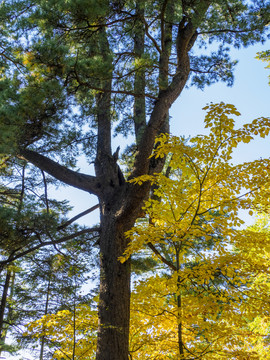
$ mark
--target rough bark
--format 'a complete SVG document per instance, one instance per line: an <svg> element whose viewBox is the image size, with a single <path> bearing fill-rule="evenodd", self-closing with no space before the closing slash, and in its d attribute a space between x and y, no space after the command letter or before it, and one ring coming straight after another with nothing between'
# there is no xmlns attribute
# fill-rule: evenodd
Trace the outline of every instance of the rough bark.
<svg viewBox="0 0 270 360"><path fill-rule="evenodd" d="M99 320L97 344L96 360L127 360L129 340L130 273L130 267L129 262L121 264L118 259L123 253L127 244L123 230L118 220L118 212L124 200L122 196L125 185L124 177L120 169L117 164L117 152L112 155L111 144L111 96L110 92L112 79L108 76L106 80L101 81L98 85L105 90L96 96L97 108L97 122L98 128L97 153L95 161L95 171L101 183L99 198L101 219L100 244L100 281L99 304ZM108 56L110 52L109 44L106 37L106 32L102 31L101 37L102 47L100 48L102 56L105 61L109 62Z"/></svg>
<svg viewBox="0 0 270 360"><path fill-rule="evenodd" d="M101 266L100 283L99 320L98 342L96 360L128 360L129 335L130 290L130 262L128 261L122 265L118 259L123 253L127 245L127 241L124 235L124 230L121 224L120 225L115 214L104 206L104 210L102 214L101 225L102 230L100 240L100 262Z"/></svg>

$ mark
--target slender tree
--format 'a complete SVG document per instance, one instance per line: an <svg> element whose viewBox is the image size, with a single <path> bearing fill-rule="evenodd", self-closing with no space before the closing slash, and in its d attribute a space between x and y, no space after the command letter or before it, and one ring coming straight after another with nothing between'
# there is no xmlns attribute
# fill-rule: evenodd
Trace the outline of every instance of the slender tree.
<svg viewBox="0 0 270 360"><path fill-rule="evenodd" d="M98 1L46 1L36 0L8 1L1 3L3 49L2 54L4 76L1 82L1 144L4 153L19 157L61 182L97 196L100 210L100 281L99 324L96 360L128 360L128 350L130 287L130 261L121 264L118 259L126 249L129 240L124 236L140 215L143 202L149 194L150 183L139 185L128 181L138 176L161 171L165 160L149 160L154 147L156 135L169 130L168 113L171 106L181 93L188 82L201 88L220 79L232 85L232 72L235 62L230 60L227 45L244 46L263 40L269 19L269 1L257 1L185 0L176 2L172 0ZM135 158L127 178L117 163L119 150L113 151L111 141L114 129L117 134L135 134L134 146L130 148ZM80 154L84 155L90 164L94 162L94 175L89 168L88 174L81 173L76 166L76 160ZM199 50L207 46L208 42L216 45L217 50L213 50L210 55L205 55Z"/></svg>

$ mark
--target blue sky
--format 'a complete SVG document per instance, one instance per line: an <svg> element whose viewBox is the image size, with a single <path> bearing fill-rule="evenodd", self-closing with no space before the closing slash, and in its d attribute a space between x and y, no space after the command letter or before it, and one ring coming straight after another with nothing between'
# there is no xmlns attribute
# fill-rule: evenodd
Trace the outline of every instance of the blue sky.
<svg viewBox="0 0 270 360"><path fill-rule="evenodd" d="M236 123L239 127L243 124L261 116L270 117L270 87L268 83L270 73L269 69L265 69L266 63L259 60L255 59L256 53L263 50L270 49L270 42L238 50L232 50L231 54L232 58L239 60L235 73L235 81L233 87L228 87L222 83L218 83L211 86L202 91L195 88L186 89L181 95L172 107L171 116L172 114L171 132L176 135L193 136L202 133L206 133L203 122L205 112L201 109L209 102L217 103L221 101L235 105L241 114ZM254 142L241 147L235 154L235 161L249 161L256 158L270 156L269 138L267 139L256 139Z"/></svg>

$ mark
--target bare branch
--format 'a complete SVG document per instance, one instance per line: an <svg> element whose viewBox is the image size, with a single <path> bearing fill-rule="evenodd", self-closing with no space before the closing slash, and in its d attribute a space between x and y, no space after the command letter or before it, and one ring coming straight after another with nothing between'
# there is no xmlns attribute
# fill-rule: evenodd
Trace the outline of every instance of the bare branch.
<svg viewBox="0 0 270 360"><path fill-rule="evenodd" d="M84 86L85 86L90 89L93 90L99 91L104 93L108 92L114 94L121 94L128 95L139 98L143 98L146 97L152 99L157 100L157 97L152 95L148 93L140 93L140 94L132 92L133 91L119 90L107 90L101 87L93 86L88 83L89 82L81 81L81 79L75 69L74 72L74 73L78 82L79 85ZM133 72L132 70L131 74Z"/></svg>
<svg viewBox="0 0 270 360"><path fill-rule="evenodd" d="M93 227L95 228L85 229L77 232L63 237L55 240L46 241L42 241L37 245L36 245L17 254L15 254L15 251L5 260L0 261L0 273L3 268L6 265L26 255L46 246L54 245L66 242L66 241L71 240L79 236L90 233L99 232L101 228L97 227ZM16 250L16 252L20 250L22 250L22 248Z"/></svg>
<svg viewBox="0 0 270 360"><path fill-rule="evenodd" d="M49 209L48 194L47 183L44 171L42 169L41 171L43 179L44 187L44 193L46 208L47 214L49 213Z"/></svg>
<svg viewBox="0 0 270 360"><path fill-rule="evenodd" d="M99 208L99 204L97 204L88 209L80 213L69 220L63 224L58 227L57 230L61 230L69 225L81 217L82 217L86 215Z"/></svg>
<svg viewBox="0 0 270 360"><path fill-rule="evenodd" d="M147 36L152 42L157 51L161 54L162 52L157 42L152 36L149 32L149 26L146 20L144 19L143 19L145 26L145 32Z"/></svg>
<svg viewBox="0 0 270 360"><path fill-rule="evenodd" d="M208 31L200 32L198 32L198 35L212 34L221 33L250 33L254 32L254 28L250 28L250 29L239 30L229 29L220 29Z"/></svg>
<svg viewBox="0 0 270 360"><path fill-rule="evenodd" d="M151 242L148 242L147 245L158 257L161 261L167 265L174 271L178 270L176 268L176 267L161 254L160 253L156 248Z"/></svg>

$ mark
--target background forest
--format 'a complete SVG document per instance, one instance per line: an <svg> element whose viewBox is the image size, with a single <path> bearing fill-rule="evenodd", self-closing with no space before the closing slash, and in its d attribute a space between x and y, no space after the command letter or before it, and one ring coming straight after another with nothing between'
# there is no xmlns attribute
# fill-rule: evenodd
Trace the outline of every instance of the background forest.
<svg viewBox="0 0 270 360"><path fill-rule="evenodd" d="M1 156L0 212L1 284L0 323L1 357L7 358L120 360L141 359L269 359L269 331L269 157L261 152L256 139L267 139L270 127L269 111L254 118L243 119L230 98L215 93L207 105L202 102L209 86L218 91L220 82L233 86L236 50L262 43L257 58L269 64L268 48L270 5L268 1L173 1L169 0L101 1L80 0L72 1L6 1L1 2L0 152ZM238 148L253 153L253 141L258 155L246 156L244 163L235 158ZM204 120L190 118L193 105L204 106ZM80 202L75 212L68 200L72 187L77 189L75 202ZM255 225L245 226L242 215L257 216ZM192 137L184 136L184 121L192 123ZM204 92L198 99L194 87Z"/></svg>

